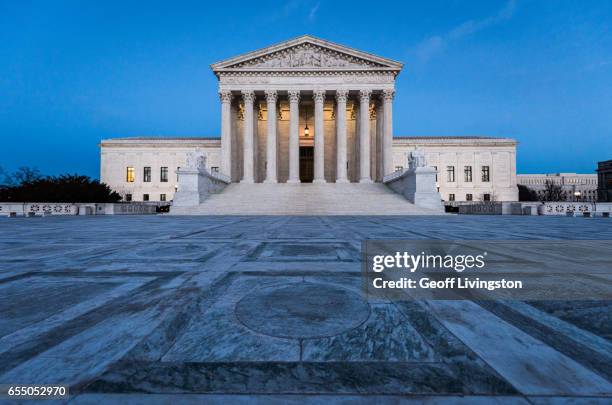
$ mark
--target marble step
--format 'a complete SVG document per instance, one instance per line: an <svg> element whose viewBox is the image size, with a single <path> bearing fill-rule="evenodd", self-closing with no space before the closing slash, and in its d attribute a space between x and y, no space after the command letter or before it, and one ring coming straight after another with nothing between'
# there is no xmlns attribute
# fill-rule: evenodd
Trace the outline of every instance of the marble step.
<svg viewBox="0 0 612 405"><path fill-rule="evenodd" d="M172 208L171 214L181 215L436 215L437 213L416 206L407 201L404 197L394 192L384 185L379 183L367 184L351 183L347 184L336 184L332 183L324 184L264 184L260 183L250 184L232 183L220 193L211 196L203 203L194 207L180 207Z"/></svg>

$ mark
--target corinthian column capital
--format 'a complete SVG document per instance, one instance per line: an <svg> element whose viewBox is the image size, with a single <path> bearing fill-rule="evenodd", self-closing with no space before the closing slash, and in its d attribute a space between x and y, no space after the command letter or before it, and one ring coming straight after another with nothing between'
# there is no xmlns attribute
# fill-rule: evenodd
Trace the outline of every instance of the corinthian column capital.
<svg viewBox="0 0 612 405"><path fill-rule="evenodd" d="M363 89L359 91L360 95L360 101L362 102L369 103L370 98L372 91L373 90L367 89Z"/></svg>
<svg viewBox="0 0 612 405"><path fill-rule="evenodd" d="M220 91L219 94L219 96L221 100L221 102L226 103L228 103L232 101L233 96L231 92L232 91Z"/></svg>
<svg viewBox="0 0 612 405"><path fill-rule="evenodd" d="M348 90L342 89L340 89L336 91L336 98L337 102L346 102L347 100L348 94Z"/></svg>
<svg viewBox="0 0 612 405"><path fill-rule="evenodd" d="M300 98L300 91L298 90L292 90L288 91L288 94L290 102L299 102Z"/></svg>
<svg viewBox="0 0 612 405"><path fill-rule="evenodd" d="M275 90L267 90L265 91L266 101L269 103L275 103L277 100L277 91Z"/></svg>
<svg viewBox="0 0 612 405"><path fill-rule="evenodd" d="M316 103L321 103L325 101L325 95L326 97L325 90L314 90L313 95L313 99L315 102Z"/></svg>
<svg viewBox="0 0 612 405"><path fill-rule="evenodd" d="M250 90L241 91L243 99L245 103L253 103L254 99L255 101L255 96L254 91Z"/></svg>
<svg viewBox="0 0 612 405"><path fill-rule="evenodd" d="M395 91L396 90L390 89L384 89L382 93L382 99L385 101L392 101L394 97Z"/></svg>

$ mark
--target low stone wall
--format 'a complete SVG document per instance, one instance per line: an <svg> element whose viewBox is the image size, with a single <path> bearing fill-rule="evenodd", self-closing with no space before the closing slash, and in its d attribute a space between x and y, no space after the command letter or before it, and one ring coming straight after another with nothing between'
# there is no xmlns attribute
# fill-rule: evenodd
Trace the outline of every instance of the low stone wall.
<svg viewBox="0 0 612 405"><path fill-rule="evenodd" d="M78 215L129 215L154 214L157 212L157 203L151 203L132 202L128 203L28 203L0 203L0 216L55 216Z"/></svg>
<svg viewBox="0 0 612 405"><path fill-rule="evenodd" d="M157 210L157 204L136 203L108 203L99 205L103 205L104 215L135 215L152 214L156 214Z"/></svg>
<svg viewBox="0 0 612 405"><path fill-rule="evenodd" d="M478 215L520 215L587 216L600 216L609 217L612 213L612 203L571 202L470 202L457 202L459 203L447 204L458 208L459 214Z"/></svg>
<svg viewBox="0 0 612 405"><path fill-rule="evenodd" d="M503 203L499 202L483 202L481 203L463 204L459 205L459 214L478 215L503 215Z"/></svg>
<svg viewBox="0 0 612 405"><path fill-rule="evenodd" d="M468 203L466 202L457 204L459 214L478 215L538 215L538 207L542 203L524 202L476 202Z"/></svg>
<svg viewBox="0 0 612 405"><path fill-rule="evenodd" d="M575 216L605 216L607 217L611 216L612 210L612 203L608 202L601 202L597 203L589 202L545 202L538 209L540 215Z"/></svg>
<svg viewBox="0 0 612 405"><path fill-rule="evenodd" d="M0 203L0 215L13 216L32 216L55 215L78 215L78 205L70 203Z"/></svg>

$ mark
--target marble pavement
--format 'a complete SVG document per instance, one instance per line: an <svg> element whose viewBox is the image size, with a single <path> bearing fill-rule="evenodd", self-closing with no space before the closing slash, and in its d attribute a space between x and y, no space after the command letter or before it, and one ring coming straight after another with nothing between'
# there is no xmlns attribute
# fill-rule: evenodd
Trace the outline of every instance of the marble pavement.
<svg viewBox="0 0 612 405"><path fill-rule="evenodd" d="M602 218L467 216L420 217L228 217L111 216L93 217L0 218L0 384L70 384L72 403L177 403L305 403L359 403L412 401L430 403L610 403L612 392L612 302L431 301L389 302L381 299L365 302L360 293L360 242L364 239L582 239L594 249L609 249L612 232L611 220Z"/></svg>

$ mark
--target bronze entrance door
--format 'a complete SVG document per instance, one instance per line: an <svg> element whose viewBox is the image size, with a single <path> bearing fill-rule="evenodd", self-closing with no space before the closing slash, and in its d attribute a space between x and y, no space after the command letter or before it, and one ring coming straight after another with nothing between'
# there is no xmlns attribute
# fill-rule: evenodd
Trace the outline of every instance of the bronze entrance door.
<svg viewBox="0 0 612 405"><path fill-rule="evenodd" d="M299 169L300 177L300 181L304 183L312 183L314 176L314 148L311 146L301 146L299 150L300 152L300 165Z"/></svg>

